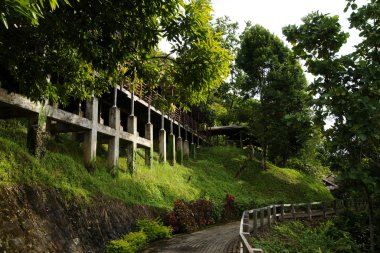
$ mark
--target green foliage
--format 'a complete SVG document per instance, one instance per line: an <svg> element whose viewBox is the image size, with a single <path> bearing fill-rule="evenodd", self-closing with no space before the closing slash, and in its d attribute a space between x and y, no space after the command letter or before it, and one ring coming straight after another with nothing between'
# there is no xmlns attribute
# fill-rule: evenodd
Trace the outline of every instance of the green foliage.
<svg viewBox="0 0 380 253"><path fill-rule="evenodd" d="M141 232L145 233L148 241L150 242L155 241L161 239L168 239L172 236L170 228L163 225L163 224L160 219L152 220L142 219L144 220L138 220L137 224Z"/></svg>
<svg viewBox="0 0 380 253"><path fill-rule="evenodd" d="M116 240L112 240L107 244L106 249L106 253L133 253L138 252L145 248L148 242L152 242L161 239L168 239L172 236L170 228L163 225L159 219L151 220L144 219L142 220L138 220L137 223L140 231L127 234L122 237L122 239Z"/></svg>
<svg viewBox="0 0 380 253"><path fill-rule="evenodd" d="M331 115L335 120L334 125L326 132L327 146L330 154L329 161L333 169L339 171L345 189L353 194L359 190L368 200L379 192L380 174L379 152L380 148L380 92L380 84L379 80L380 72L380 60L378 46L380 26L378 19L380 15L380 9L377 1L368 1L360 7L352 0L348 0L346 10L352 10L349 18L351 27L358 29L363 40L355 48L353 53L345 55L338 54L340 48L346 41L348 34L341 31L341 27L337 16L332 16L316 13L312 13L303 19L303 24L299 26L287 26L283 31L288 40L299 57L305 60L308 71L318 77L310 87L312 94L316 96L315 106L317 110L317 114L322 120ZM370 252L375 252L374 243L373 210L369 210L369 221L371 243Z"/></svg>
<svg viewBox="0 0 380 253"><path fill-rule="evenodd" d="M181 165L177 164L173 167L167 164L163 165L158 163L158 155L154 152L153 169L145 168L143 156L137 155L137 172L133 175L126 173L127 167L125 156L125 150L121 150L119 162L119 173L115 176L111 175L107 167L106 158L99 147L96 163L97 169L93 174L89 173L83 165L82 147L68 135L61 134L49 141L45 157L40 161L28 154L26 147L26 130L23 125L12 121L0 125L7 125L6 129L0 129L0 184L38 184L59 189L70 195L80 196L88 200L98 194L120 200L126 203L150 205L172 210L174 202L178 199L182 199L188 202L193 200L204 199L212 201L214 208L214 218L218 219L221 215L226 194L231 194L236 197L235 204L238 210L250 209L256 206L281 202L290 203L332 199L331 195L322 183L291 169L281 169L269 164L267 171L262 171L257 160L247 161L246 156L242 150L231 147L217 147L201 149L197 154L197 159L188 161Z"/></svg>
<svg viewBox="0 0 380 253"><path fill-rule="evenodd" d="M344 210L334 221L335 226L336 226L344 231L347 231L355 241L357 245L361 252L368 252L370 247L369 238L368 215L368 211L363 211L355 212L351 210ZM376 224L378 225L380 224L379 219Z"/></svg>
<svg viewBox="0 0 380 253"><path fill-rule="evenodd" d="M240 88L248 97L254 98L254 96L259 95L260 103L256 108L254 120L251 123L250 127L255 134L263 150L263 164L264 166L268 155L271 161L285 168L288 159L295 156L304 145L309 137L311 130L311 117L308 105L311 97L306 91L306 79L300 65L294 58L291 51L283 44L279 38L272 34L265 28L259 25L252 26L248 24L241 37L241 46L236 60L237 66L243 70L246 74Z"/></svg>
<svg viewBox="0 0 380 253"><path fill-rule="evenodd" d="M124 240L130 244L134 249L134 251L139 251L143 249L147 244L148 240L149 239L147 233L146 235L145 231L141 231L137 232L133 232L126 235L122 238ZM163 238L165 237L162 237L159 239Z"/></svg>
<svg viewBox="0 0 380 253"><path fill-rule="evenodd" d="M333 252L360 252L356 244L347 232L345 232L335 227L332 221L325 222L315 227L310 227L299 221L295 221L291 222L283 223L274 226L270 233L261 237L253 242L255 247L261 248L266 252L308 252L312 253Z"/></svg>
<svg viewBox="0 0 380 253"><path fill-rule="evenodd" d="M131 244L126 241L122 239L118 239L120 240L113 240L108 243L106 247L106 252L109 253L134 253L136 252L134 248Z"/></svg>
<svg viewBox="0 0 380 253"><path fill-rule="evenodd" d="M210 0L185 1L179 0L171 0L163 2L159 0L150 1L99 1L83 0L79 1L57 0L50 0L51 9L55 9L60 1L66 3L53 12L42 8L44 0L7 1L3 12L0 6L4 24L11 22L15 25L0 30L0 67L5 76L0 78L1 86L20 92L35 100L42 101L47 98L55 102L66 103L71 99L82 100L90 98L93 92L96 97L108 91L116 84L122 85L132 83L134 88L144 82L150 88L154 88L164 83L169 87L175 88L176 92L173 96L167 98L169 104L174 102L184 107L204 101L208 93L219 86L228 75L231 58L229 51L221 47L220 36L212 30ZM39 11L43 19L39 19L39 26L32 25L26 18L21 18L13 10L22 10L29 7ZM172 51L167 55L156 52L160 38L166 38L172 46Z"/></svg>
<svg viewBox="0 0 380 253"><path fill-rule="evenodd" d="M38 25L39 18L43 18L45 9L49 9L53 11L58 8L60 3L64 3L65 4L70 5L70 0L4 0L2 5L0 8L1 20L6 28L8 29L10 25L12 25L15 23L9 23L9 19L11 19L10 22L12 22L14 17L25 18L33 25ZM50 6L50 8L45 7L47 2Z"/></svg>
<svg viewBox="0 0 380 253"><path fill-rule="evenodd" d="M316 178L321 179L325 177L331 173L330 168L326 166L328 153L326 150L325 143L326 141L320 129L314 126L312 135L310 139L306 142L304 146L299 152L297 156L289 159L288 166L295 169L299 170L308 175L312 176Z"/></svg>

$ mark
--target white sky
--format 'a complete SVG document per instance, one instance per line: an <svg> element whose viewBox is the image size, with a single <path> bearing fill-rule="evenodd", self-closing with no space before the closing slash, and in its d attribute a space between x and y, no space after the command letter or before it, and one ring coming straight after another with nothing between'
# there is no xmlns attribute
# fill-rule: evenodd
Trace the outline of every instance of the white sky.
<svg viewBox="0 0 380 253"><path fill-rule="evenodd" d="M282 34L282 27L291 24L301 24L301 18L313 11L319 11L322 13L328 13L332 15L339 15L341 24L344 30L350 33L350 38L347 45L342 49L342 53L346 53L352 51L352 46L359 41L358 31L353 31L348 29L349 25L347 18L350 14L342 12L346 5L346 0L212 0L212 4L214 11L214 18L228 15L233 22L238 22L239 24L240 32L244 29L246 21L250 20L254 24L260 24L281 38L286 41L284 36ZM367 0L357 0L358 5L365 3Z"/></svg>

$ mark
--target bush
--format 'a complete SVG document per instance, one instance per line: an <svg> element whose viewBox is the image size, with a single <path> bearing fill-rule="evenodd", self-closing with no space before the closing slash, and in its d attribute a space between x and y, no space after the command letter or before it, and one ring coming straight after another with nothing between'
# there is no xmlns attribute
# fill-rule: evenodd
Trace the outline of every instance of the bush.
<svg viewBox="0 0 380 253"><path fill-rule="evenodd" d="M106 252L109 253L134 253L136 252L135 247L134 247L129 243L123 239L118 239L120 240L113 240L108 243L106 247Z"/></svg>
<svg viewBox="0 0 380 253"><path fill-rule="evenodd" d="M254 241L254 246L262 249L266 252L324 252L351 253L360 252L354 240L350 237L349 233L343 231L336 227L333 222L329 221L325 222L314 228L306 225L299 221L295 221L293 222L283 223L273 227L269 235Z"/></svg>
<svg viewBox="0 0 380 253"><path fill-rule="evenodd" d="M191 202L191 208L194 214L195 221L198 226L199 227L203 227L214 224L215 222L213 218L213 205L211 201L203 199L198 199L198 200Z"/></svg>
<svg viewBox="0 0 380 253"><path fill-rule="evenodd" d="M140 232L136 232L130 233L124 236L123 239L131 245L135 251L137 251L141 250L147 245L148 239L147 235L142 231L138 231Z"/></svg>
<svg viewBox="0 0 380 253"><path fill-rule="evenodd" d="M236 199L234 195L230 194L226 194L225 200L223 213L222 216L224 220L229 220L236 219L238 216L239 218L240 213L238 209L236 207L235 199Z"/></svg>
<svg viewBox="0 0 380 253"><path fill-rule="evenodd" d="M369 252L369 235L368 214L366 211L356 212L347 209L342 212L339 215L334 221L334 224L342 230L347 231L352 237L360 248L362 252Z"/></svg>
<svg viewBox="0 0 380 253"><path fill-rule="evenodd" d="M144 220L139 220L137 223L139 228L141 232L145 233L149 242L161 239L167 239L172 237L171 229L168 227L164 226L160 220L158 219L152 220L142 219Z"/></svg>
<svg viewBox="0 0 380 253"><path fill-rule="evenodd" d="M160 239L166 239L171 238L171 231L167 226L163 226L162 222L158 219L152 220L143 219L138 221L138 226L141 230L138 232L133 232L123 236L123 238L118 240L113 240L108 243L106 247L106 253L134 253L142 250L146 246L148 242L154 241Z"/></svg>
<svg viewBox="0 0 380 253"><path fill-rule="evenodd" d="M208 225L211 225L215 223L213 216L215 215L214 207L211 201L203 199L199 199L191 202L186 202L182 200L175 200L173 211L169 215L169 223L173 229L173 232L192 232L197 230Z"/></svg>

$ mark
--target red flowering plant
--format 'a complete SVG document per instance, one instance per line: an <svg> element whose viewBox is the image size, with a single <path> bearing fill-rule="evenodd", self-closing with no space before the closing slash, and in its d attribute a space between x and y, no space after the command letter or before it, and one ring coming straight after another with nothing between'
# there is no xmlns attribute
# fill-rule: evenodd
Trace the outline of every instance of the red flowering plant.
<svg viewBox="0 0 380 253"><path fill-rule="evenodd" d="M222 216L224 220L227 220L234 219L236 215L235 200L236 199L234 195L230 194L226 194L224 206L223 214Z"/></svg>

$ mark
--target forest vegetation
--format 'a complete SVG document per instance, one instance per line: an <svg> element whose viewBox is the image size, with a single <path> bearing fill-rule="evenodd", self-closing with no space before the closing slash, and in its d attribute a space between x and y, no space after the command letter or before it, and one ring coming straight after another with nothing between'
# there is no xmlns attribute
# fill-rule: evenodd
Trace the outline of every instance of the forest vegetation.
<svg viewBox="0 0 380 253"><path fill-rule="evenodd" d="M215 207L221 209L228 193L235 197L238 210L279 202L292 202L333 198L317 181L330 174L336 175L339 189L334 198L364 198L368 204L367 219L359 225L367 229L368 239L363 247L370 252L377 252L380 246L378 213L373 200L379 198L380 162L380 20L380 3L376 0L367 0L361 7L353 0L347 0L345 11L350 12L349 25L359 31L361 39L352 53L341 54L340 49L346 42L349 34L342 31L338 16L316 12L306 15L300 25L284 25L283 32L289 44L282 41L263 26L248 22L242 33L238 35L238 24L225 17L212 20L211 0L168 0L114 1L96 0L31 0L17 1L5 0L0 6L0 87L12 92L18 92L35 101L67 104L74 100L81 101L110 92L115 87L122 86L132 90L143 83L149 89L158 91L165 99L157 99L154 103L159 109L170 111L176 106L188 112L195 108L204 115L203 126L237 125L245 126L243 145L255 149L255 159L249 161L242 150L225 147L203 148L198 159L173 167L157 164L150 170L143 166L135 176L121 171L117 176L109 174L101 157L107 146L100 146L98 169L92 175L86 171L80 160L81 146L71 140L69 135L59 135L49 140L45 156L39 160L28 154L24 140L26 130L24 121L1 121L0 138L0 184L39 184L60 189L65 193L90 199L95 193L129 203L137 203L170 209L178 198L187 201L206 199L215 202ZM164 38L172 46L169 53L162 53L157 45ZM326 228L344 226L338 222L325 225L317 229L322 236ZM308 84L303 71L313 74L315 78ZM333 118L332 126L325 130L324 125L327 118ZM274 229L303 229L302 225L296 223L286 228ZM347 219L348 224L362 214L351 214ZM121 158L119 168L125 168L124 162Z"/></svg>

